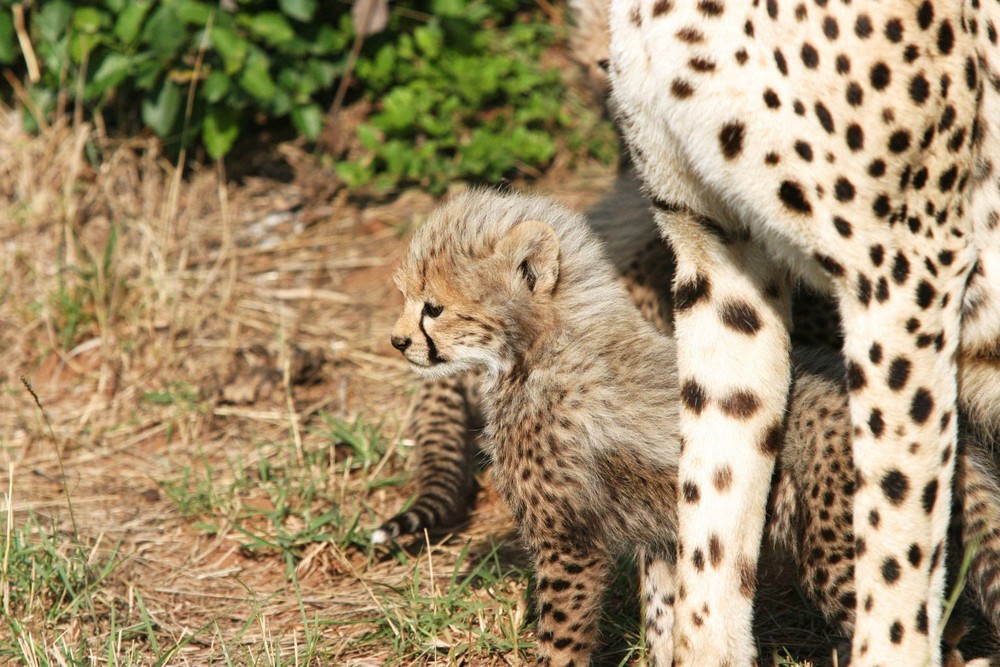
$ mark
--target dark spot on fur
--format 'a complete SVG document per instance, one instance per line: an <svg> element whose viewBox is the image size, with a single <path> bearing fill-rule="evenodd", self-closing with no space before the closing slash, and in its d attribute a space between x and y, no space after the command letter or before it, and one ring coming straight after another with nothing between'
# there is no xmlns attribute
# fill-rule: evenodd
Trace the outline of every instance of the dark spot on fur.
<svg viewBox="0 0 1000 667"><path fill-rule="evenodd" d="M722 411L728 416L746 419L752 416L758 409L760 405L759 399L752 393L746 391L738 390L720 400L719 405Z"/></svg>
<svg viewBox="0 0 1000 667"><path fill-rule="evenodd" d="M928 632L928 617L926 603L924 603L919 610L916 617L916 628L919 633L926 635Z"/></svg>
<svg viewBox="0 0 1000 667"><path fill-rule="evenodd" d="M732 471L729 465L723 465L716 469L713 478L713 485L720 493L725 492L729 489L732 483Z"/></svg>
<svg viewBox="0 0 1000 667"><path fill-rule="evenodd" d="M930 26L933 20L934 12L932 3L928 0L924 0L919 7L917 14L918 24L922 30L927 30Z"/></svg>
<svg viewBox="0 0 1000 667"><path fill-rule="evenodd" d="M898 470L892 470L884 475L880 484L883 492L893 505L900 505L905 499L909 489L909 483L905 475Z"/></svg>
<svg viewBox="0 0 1000 667"><path fill-rule="evenodd" d="M904 357L897 357L891 362L888 374L888 385L893 391L898 390L905 386L910 374L912 363Z"/></svg>
<svg viewBox="0 0 1000 667"><path fill-rule="evenodd" d="M884 580L888 583L893 584L899 579L901 570L899 562L894 558L888 558L883 562L882 569L882 573Z"/></svg>
<svg viewBox="0 0 1000 667"><path fill-rule="evenodd" d="M687 380L683 385L681 391L681 397L683 402L686 407L696 414L700 414L707 403L706 393L703 387L693 380Z"/></svg>
<svg viewBox="0 0 1000 667"><path fill-rule="evenodd" d="M727 160L735 159L742 152L743 146L745 127L743 123L738 121L734 121L724 125L720 131L719 136L720 146L723 154Z"/></svg>
<svg viewBox="0 0 1000 667"><path fill-rule="evenodd" d="M893 262L892 272L893 280L898 284L903 284L906 280L910 271L910 265L906 256L901 253L897 253Z"/></svg>
<svg viewBox="0 0 1000 667"><path fill-rule="evenodd" d="M953 49L955 38L953 29L948 19L941 22L938 32L937 43L939 51L943 54L949 54Z"/></svg>
<svg viewBox="0 0 1000 667"><path fill-rule="evenodd" d="M680 30L676 33L676 37L681 41L691 44L696 44L704 41L704 35L699 31L693 28L685 28Z"/></svg>
<svg viewBox="0 0 1000 667"><path fill-rule="evenodd" d="M870 71L870 82L873 88L880 91L885 89L889 84L891 80L891 74L889 68L884 64L886 63L879 62L872 67Z"/></svg>
<svg viewBox="0 0 1000 667"><path fill-rule="evenodd" d="M872 284L865 274L862 273L858 275L858 298L859 302L866 306L870 304L872 295Z"/></svg>
<svg viewBox="0 0 1000 667"><path fill-rule="evenodd" d="M679 99L686 99L692 95L694 91L690 84L686 81L678 78L679 79L674 79L671 85L671 91L674 96Z"/></svg>
<svg viewBox="0 0 1000 667"><path fill-rule="evenodd" d="M897 18L889 20L886 24L884 34L889 41L895 43L902 41L903 31L903 27L902 22Z"/></svg>
<svg viewBox="0 0 1000 667"><path fill-rule="evenodd" d="M716 568L719 566L723 558L723 547L720 539L717 534L713 533L709 541L709 559L712 566Z"/></svg>
<svg viewBox="0 0 1000 667"><path fill-rule="evenodd" d="M654 4L652 10L652 15L654 18L662 15L670 11L673 7L671 0L658 0Z"/></svg>
<svg viewBox="0 0 1000 667"><path fill-rule="evenodd" d="M954 185L958 175L957 166L953 165L940 175L938 185L941 192L947 192L951 190Z"/></svg>
<svg viewBox="0 0 1000 667"><path fill-rule="evenodd" d="M873 31L872 25L869 16L862 14L856 19L855 26L855 33L859 38L864 39L870 36Z"/></svg>
<svg viewBox="0 0 1000 667"><path fill-rule="evenodd" d="M788 72L787 63L780 49L776 49L774 52L774 58L777 66L782 75L786 75L787 77Z"/></svg>
<svg viewBox="0 0 1000 667"><path fill-rule="evenodd" d="M707 16L712 17L717 17L722 15L724 11L724 7L723 4L714 0L701 0L698 4L698 9Z"/></svg>
<svg viewBox="0 0 1000 667"><path fill-rule="evenodd" d="M762 453L768 456L775 456L781 449L783 441L783 436L784 430L782 424L777 424L769 428L766 432L759 448Z"/></svg>
<svg viewBox="0 0 1000 667"><path fill-rule="evenodd" d="M899 130L891 134L888 145L890 151L897 154L903 152L909 148L910 144L910 133L905 130Z"/></svg>
<svg viewBox="0 0 1000 667"><path fill-rule="evenodd" d="M921 387L915 393L911 403L910 415L914 422L918 424L922 424L926 422L934 405L933 399L929 391L925 388Z"/></svg>
<svg viewBox="0 0 1000 667"><path fill-rule="evenodd" d="M814 110L821 125L827 133L833 133L835 128L832 116L828 109L820 101L815 104Z"/></svg>
<svg viewBox="0 0 1000 667"><path fill-rule="evenodd" d="M740 583L740 591L743 596L752 600L756 587L756 569L753 563L744 557L740 557L737 568L739 573Z"/></svg>
<svg viewBox="0 0 1000 667"><path fill-rule="evenodd" d="M923 491L921 500L924 511L928 514L930 514L936 502L938 487L938 482L936 479L929 482L925 487Z"/></svg>
<svg viewBox="0 0 1000 667"><path fill-rule="evenodd" d="M711 284L708 278L701 274L697 274L693 280L688 280L677 284L674 291L674 303L676 311L681 311L688 310L700 301L707 298L711 292Z"/></svg>
<svg viewBox="0 0 1000 667"><path fill-rule="evenodd" d="M804 160L808 162L812 162L814 155L810 144L804 141L800 140L794 144L794 148L797 154Z"/></svg>
<svg viewBox="0 0 1000 667"><path fill-rule="evenodd" d="M918 74L911 79L909 90L910 97L916 104L923 104L929 96L930 92L930 86L928 81L922 74Z"/></svg>
<svg viewBox="0 0 1000 667"><path fill-rule="evenodd" d="M861 86L856 82L852 82L848 84L845 95L846 100L848 104L854 107L860 106L863 100L864 95Z"/></svg>
<svg viewBox="0 0 1000 667"><path fill-rule="evenodd" d="M694 504L698 502L700 498L700 492L698 486L690 481L685 481L682 486L682 491L685 501L690 504Z"/></svg>
<svg viewBox="0 0 1000 667"><path fill-rule="evenodd" d="M884 431L885 425L881 410L876 408L871 411L869 419L869 426L875 438L880 438Z"/></svg>
<svg viewBox="0 0 1000 667"><path fill-rule="evenodd" d="M811 214L812 210L811 206L805 195L801 185L793 181L782 181L779 191L779 197L786 207L796 212L804 214Z"/></svg>
<svg viewBox="0 0 1000 667"><path fill-rule="evenodd" d="M918 305L923 309L928 308L931 304L937 293L933 286L927 280L922 280L918 285L916 293L917 301Z"/></svg>
<svg viewBox="0 0 1000 667"><path fill-rule="evenodd" d="M819 55L816 49L810 44L807 43L802 46L800 55L804 65L810 69L816 69L819 63Z"/></svg>
<svg viewBox="0 0 1000 667"><path fill-rule="evenodd" d="M845 275L845 269L841 264L828 255L818 253L814 253L813 257L823 269L833 276L842 277Z"/></svg>
<svg viewBox="0 0 1000 667"><path fill-rule="evenodd" d="M759 315L755 309L748 303L741 301L729 301L722 305L720 316L723 323L730 328L741 333L748 335L753 335L757 333L762 326Z"/></svg>
<svg viewBox="0 0 1000 667"><path fill-rule="evenodd" d="M848 361L846 369L847 383L848 390L853 392L861 389L866 386L867 382L865 374L862 367L854 361Z"/></svg>
<svg viewBox="0 0 1000 667"><path fill-rule="evenodd" d="M882 357L882 348L880 344L876 342L871 347L869 351L869 357L870 361L874 364L880 364Z"/></svg>

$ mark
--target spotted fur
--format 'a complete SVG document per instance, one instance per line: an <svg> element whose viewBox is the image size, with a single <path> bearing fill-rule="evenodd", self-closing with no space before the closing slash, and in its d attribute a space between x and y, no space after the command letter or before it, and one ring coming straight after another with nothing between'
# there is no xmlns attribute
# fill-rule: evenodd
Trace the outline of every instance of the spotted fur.
<svg viewBox="0 0 1000 667"><path fill-rule="evenodd" d="M819 348L804 348L794 354L794 378L785 441L771 495L772 501L767 532L773 544L793 555L804 591L828 619L847 634L853 629L856 600L854 581L853 497L857 486L851 459L848 395L844 382L843 364L837 356ZM969 607L957 610L958 615L975 606L991 625L994 637L1000 638L1000 473L994 458L996 451L990 439L972 430L962 428L956 459L948 560L955 575L968 551L970 559L964 595ZM935 555L924 552L916 542L911 542L903 560L886 559L882 564L883 576L893 579ZM888 495L896 497L917 492L904 487L900 478L882 480ZM875 509L865 519L874 526L881 526L885 518ZM918 501L924 504L936 501L930 494L920 494Z"/></svg>
<svg viewBox="0 0 1000 667"><path fill-rule="evenodd" d="M480 378L475 370L464 373L426 381L421 385L409 430L415 438L413 473L417 487L416 499L406 510L391 518L371 535L373 544L383 544L401 535L418 534L425 529L432 531L439 527L454 525L465 515L476 484L474 475L475 447L471 434L479 415L478 389Z"/></svg>
<svg viewBox="0 0 1000 667"><path fill-rule="evenodd" d="M471 433L481 424L481 413L478 395L481 378L477 370L462 374L423 381L419 389L417 401L408 431L415 443L412 472L417 492L409 508L388 520L372 534L372 543L381 544L400 536L453 526L467 511L475 485L474 476L476 450ZM613 189L593 207L588 216L591 228L604 245L604 252L613 264L632 300L645 319L662 332L670 334L672 330L671 284L673 260L668 247L662 243L634 175L625 170L615 182Z"/></svg>
<svg viewBox="0 0 1000 667"><path fill-rule="evenodd" d="M584 219L544 199L473 191L444 206L416 233L396 277L406 303L393 331L393 343L420 374L438 377L475 368L483 368L482 398L486 439L495 487L510 508L535 562L539 611L539 663L560 665L586 664L594 643L601 600L613 559L624 550L642 549L649 557L649 581L668 588L673 565L672 550L676 471L670 465L678 459L677 410L668 399L679 391L669 370L673 360L672 339L658 333L634 307ZM673 637L650 633L653 654L668 655ZM715 550L705 552L706 563L715 564L722 555Z"/></svg>
<svg viewBox="0 0 1000 667"><path fill-rule="evenodd" d="M671 542L680 440L670 408L680 388L668 382L677 375L671 337L654 335L624 337L585 356L575 349L541 357L516 353L488 378L484 398L497 484L535 554L539 580L541 659L582 664L594 643L594 624L610 558L624 545L647 550L643 563L647 635L651 653L662 664L670 664L675 600L686 593L675 588ZM850 519L853 473L850 459L846 397L836 356L828 352L799 363L790 419L776 484L770 530L773 540L796 555L806 591L831 620L849 628L853 618L853 541ZM404 311L394 337L419 331L431 337L411 361L425 373L434 349L440 364L461 368L464 356L489 365L480 352L465 352L461 347L499 305L488 298L481 313L460 294L496 292L496 251L506 236L494 230L489 244L475 242L485 215L503 215L508 225L541 212L525 198L475 194L448 205L429 223L431 243L418 237L399 278L409 309L428 321L414 324ZM961 454L958 483L959 543L969 544L985 533L971 571L981 573L969 581L995 627L1000 594L990 576L1000 565L1000 497L989 492L997 487L995 470ZM584 346L618 328L603 318L598 323L577 315L578 308L560 309L554 303L572 292L572 275L560 276L544 307L560 313L548 325ZM639 327L623 292L609 289L599 301L612 322ZM726 559L725 545L718 537L694 558L703 568L720 566ZM529 294L531 282L516 259L509 262L500 282L524 280ZM731 486L735 471L722 466L713 472L712 485L719 492ZM614 283L602 260L587 247L584 252L607 287ZM701 503L702 492L695 485L682 485L680 505ZM602 368L607 356L630 371L621 377ZM660 347L657 373L651 373L646 355ZM743 563L743 585L750 586L756 572ZM746 398L731 400L731 410L746 410ZM594 364L601 366L600 383L591 382ZM670 442L650 445L651 431ZM644 431L630 421L637 416L647 421ZM567 212L554 208L546 212L562 220ZM539 319L539 312L527 307L524 316ZM532 340L522 340L518 347L531 351ZM491 350L505 350L505 346L483 341ZM595 338L580 333L594 330L606 334ZM459 291L446 284L452 279L463 287ZM425 302L442 307L426 313ZM627 422L613 429L606 420ZM474 283L479 275L486 289ZM630 310L633 320L621 319Z"/></svg>
<svg viewBox="0 0 1000 667"><path fill-rule="evenodd" d="M852 523L856 540L857 626L851 664L939 664L941 601L957 423L958 348L987 356L1000 338L1000 225L1000 191L993 161L1000 156L1000 82L995 65L1000 6L975 0L864 3L691 0L611 0L611 80L619 122L677 260L674 293L698 296L676 311L684 448L679 482L702 490L702 503L679 510L681 552L691 555L720 534L727 550L749 564L757 559L767 493L790 384L788 287L791 274L835 298L843 325L853 458L859 474ZM748 665L755 657L750 625L752 598L735 566L704 571L690 557L678 559L679 585L691 593L678 601L675 647L676 664ZM741 472L724 494L712 490L711 472L723 464ZM885 563L903 563L914 543L927 557L910 569L886 568ZM692 613L706 608L713 612L708 623L691 623Z"/></svg>

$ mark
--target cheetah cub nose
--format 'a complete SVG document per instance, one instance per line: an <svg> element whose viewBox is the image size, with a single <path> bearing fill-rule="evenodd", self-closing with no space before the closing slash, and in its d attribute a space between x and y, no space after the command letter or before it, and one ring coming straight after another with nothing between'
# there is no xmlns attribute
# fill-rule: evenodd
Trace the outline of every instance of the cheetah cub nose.
<svg viewBox="0 0 1000 667"><path fill-rule="evenodd" d="M391 344L393 347L401 352L403 352L409 347L412 342L410 338L406 338L393 336L391 338Z"/></svg>

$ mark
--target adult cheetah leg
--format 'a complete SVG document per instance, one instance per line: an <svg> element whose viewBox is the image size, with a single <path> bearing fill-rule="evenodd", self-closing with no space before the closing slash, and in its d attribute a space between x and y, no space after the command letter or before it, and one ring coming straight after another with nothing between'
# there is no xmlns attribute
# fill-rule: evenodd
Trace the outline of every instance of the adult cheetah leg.
<svg viewBox="0 0 1000 667"><path fill-rule="evenodd" d="M959 256L955 271L946 276L939 266L933 279L927 264L908 261L906 252L898 251L892 263L908 268L896 272L895 288L872 300L867 288L839 297L845 332L844 351L853 435L853 455L858 477L853 523L856 540L856 624L852 647L852 665L882 664L889 656L930 657L930 664L939 664L940 623L956 434L956 352L959 340L960 308L970 258ZM867 287L863 273L856 280Z"/></svg>
<svg viewBox="0 0 1000 667"><path fill-rule="evenodd" d="M595 642L603 595L607 586L610 569L610 563L605 551L566 544L557 544L551 549L537 549L535 556L537 583L536 591L538 608L538 664L547 667L587 666Z"/></svg>
<svg viewBox="0 0 1000 667"><path fill-rule="evenodd" d="M675 559L673 555L661 554L646 548L639 556L642 568L643 604L645 620L645 639L647 650L647 663L649 667L670 667L673 663L673 637L674 607L676 598Z"/></svg>
<svg viewBox="0 0 1000 667"><path fill-rule="evenodd" d="M381 527L372 533L372 543L377 544L384 543L401 535L417 533L425 529L431 530L454 523L465 513L472 488L475 482L468 433L472 409L477 401L470 401L470 389L478 386L480 379L477 373L470 372L462 375L427 381L422 383L410 430L416 439L414 469L417 478L418 494L410 508L385 522Z"/></svg>
<svg viewBox="0 0 1000 667"><path fill-rule="evenodd" d="M753 250L749 239L732 237L713 224L692 214L657 211L657 220L666 233L677 256L674 301L682 405L681 436L678 568L679 581L674 629L675 665L749 665L756 655L751 630L752 606L764 514L774 461L782 439L783 418L789 385L789 290L785 274Z"/></svg>

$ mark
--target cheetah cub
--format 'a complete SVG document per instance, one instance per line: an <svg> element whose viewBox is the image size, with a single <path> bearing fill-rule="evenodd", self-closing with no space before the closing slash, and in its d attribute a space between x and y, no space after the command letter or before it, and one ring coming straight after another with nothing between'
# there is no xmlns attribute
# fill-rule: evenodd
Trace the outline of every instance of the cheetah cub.
<svg viewBox="0 0 1000 667"><path fill-rule="evenodd" d="M679 447L675 354L672 339L658 333L633 305L584 218L543 198L472 190L440 208L416 234L394 279L406 299L391 340L420 375L438 377L478 368L483 370L482 395L487 451L491 454L495 487L509 507L535 563L537 576L539 665L587 665L594 642L601 601L614 560L626 549L643 553L649 656L658 664L671 665L676 482ZM716 540L701 559L716 566L726 555Z"/></svg>

